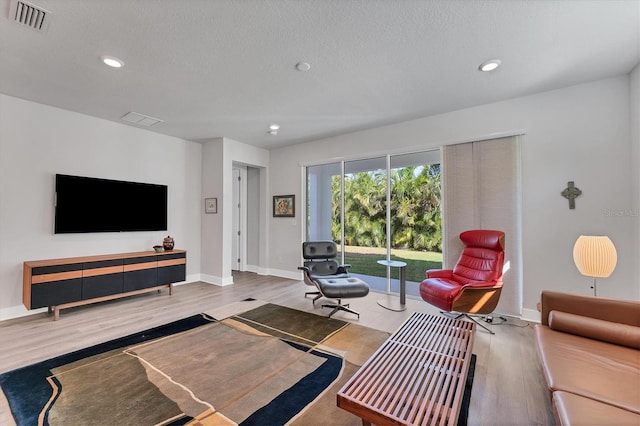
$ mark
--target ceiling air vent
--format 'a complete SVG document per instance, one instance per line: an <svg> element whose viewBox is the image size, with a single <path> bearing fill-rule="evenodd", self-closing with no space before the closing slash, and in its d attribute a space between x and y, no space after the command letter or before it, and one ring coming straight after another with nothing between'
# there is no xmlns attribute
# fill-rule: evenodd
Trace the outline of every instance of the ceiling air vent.
<svg viewBox="0 0 640 426"><path fill-rule="evenodd" d="M134 112L130 112L126 114L120 118L125 121L143 126L150 127L159 123L165 122L163 120L159 119L148 116Z"/></svg>
<svg viewBox="0 0 640 426"><path fill-rule="evenodd" d="M15 22L26 26L37 31L42 32L48 28L52 13L42 8L20 0L14 0L11 6L9 18Z"/></svg>

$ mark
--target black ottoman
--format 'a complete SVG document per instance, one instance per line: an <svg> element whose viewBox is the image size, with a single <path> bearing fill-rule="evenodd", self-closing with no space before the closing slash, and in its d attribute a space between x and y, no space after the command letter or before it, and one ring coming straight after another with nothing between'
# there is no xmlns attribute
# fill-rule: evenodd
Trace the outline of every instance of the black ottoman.
<svg viewBox="0 0 640 426"><path fill-rule="evenodd" d="M323 279L319 278L316 280L323 296L332 299L337 299L337 303L331 303L323 304L321 308L329 307L333 309L329 316L330 317L339 310L343 310L355 314L359 317L359 313L349 308L349 304L342 304L341 299L364 297L369 293L369 288L368 284L358 278L352 277L346 278L327 278Z"/></svg>

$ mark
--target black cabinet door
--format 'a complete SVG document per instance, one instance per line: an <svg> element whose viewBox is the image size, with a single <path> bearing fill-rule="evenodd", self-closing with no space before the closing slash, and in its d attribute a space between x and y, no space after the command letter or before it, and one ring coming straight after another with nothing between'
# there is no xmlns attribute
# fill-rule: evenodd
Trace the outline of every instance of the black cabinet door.
<svg viewBox="0 0 640 426"><path fill-rule="evenodd" d="M174 265L170 266L158 267L158 285L162 285L169 284L186 280L186 264L181 264L179 265Z"/></svg>
<svg viewBox="0 0 640 426"><path fill-rule="evenodd" d="M110 260L87 262L83 264L83 273L82 296L83 300L117 294L123 292L123 259L116 259Z"/></svg>
<svg viewBox="0 0 640 426"><path fill-rule="evenodd" d="M158 285L162 285L169 284L186 280L186 252L177 252L175 253L168 253L158 256Z"/></svg>
<svg viewBox="0 0 640 426"><path fill-rule="evenodd" d="M151 256L147 256L124 259L124 291L127 292L158 286L157 275L157 258L156 254Z"/></svg>
<svg viewBox="0 0 640 426"><path fill-rule="evenodd" d="M158 279L157 268L152 269L145 269L126 272L124 274L124 292L126 292L138 290L158 286Z"/></svg>
<svg viewBox="0 0 640 426"><path fill-rule="evenodd" d="M82 298L84 300L122 293L123 291L123 273L117 273L113 274L97 275L95 276L83 277L82 284Z"/></svg>
<svg viewBox="0 0 640 426"><path fill-rule="evenodd" d="M79 301L82 297L82 263L75 263L73 264L66 264L34 267L31 272L31 281L32 279L30 309L52 306Z"/></svg>
<svg viewBox="0 0 640 426"><path fill-rule="evenodd" d="M59 305L78 301L82 299L82 278L71 279L34 284L31 287L31 309Z"/></svg>

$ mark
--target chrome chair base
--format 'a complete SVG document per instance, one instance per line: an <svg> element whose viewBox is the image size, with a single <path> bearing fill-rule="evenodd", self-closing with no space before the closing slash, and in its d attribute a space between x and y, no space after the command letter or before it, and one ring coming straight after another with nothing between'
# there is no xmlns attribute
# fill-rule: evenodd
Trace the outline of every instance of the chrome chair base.
<svg viewBox="0 0 640 426"><path fill-rule="evenodd" d="M466 313L449 312L445 311L440 311L440 313L447 317L456 319L463 318L463 317L468 319L484 329L488 332L493 335L495 335L495 332L494 332L490 329L474 318L470 315Z"/></svg>
<svg viewBox="0 0 640 426"><path fill-rule="evenodd" d="M333 309L330 314L329 312L328 318L329 318L335 313L340 310L348 312L357 315L358 319L360 314L356 311L350 309L349 304L342 304L340 299L337 299L337 303L332 303L322 304L322 308L328 307L329 308L333 308Z"/></svg>

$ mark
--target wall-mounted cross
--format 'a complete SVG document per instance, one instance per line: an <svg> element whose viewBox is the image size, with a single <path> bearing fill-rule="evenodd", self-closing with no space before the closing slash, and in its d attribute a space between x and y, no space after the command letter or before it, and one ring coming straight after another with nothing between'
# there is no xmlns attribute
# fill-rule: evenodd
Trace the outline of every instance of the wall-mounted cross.
<svg viewBox="0 0 640 426"><path fill-rule="evenodd" d="M567 185L569 186L561 192L561 195L569 200L569 208L571 209L575 209L575 198L581 195L582 191L574 185L574 181L569 181Z"/></svg>

